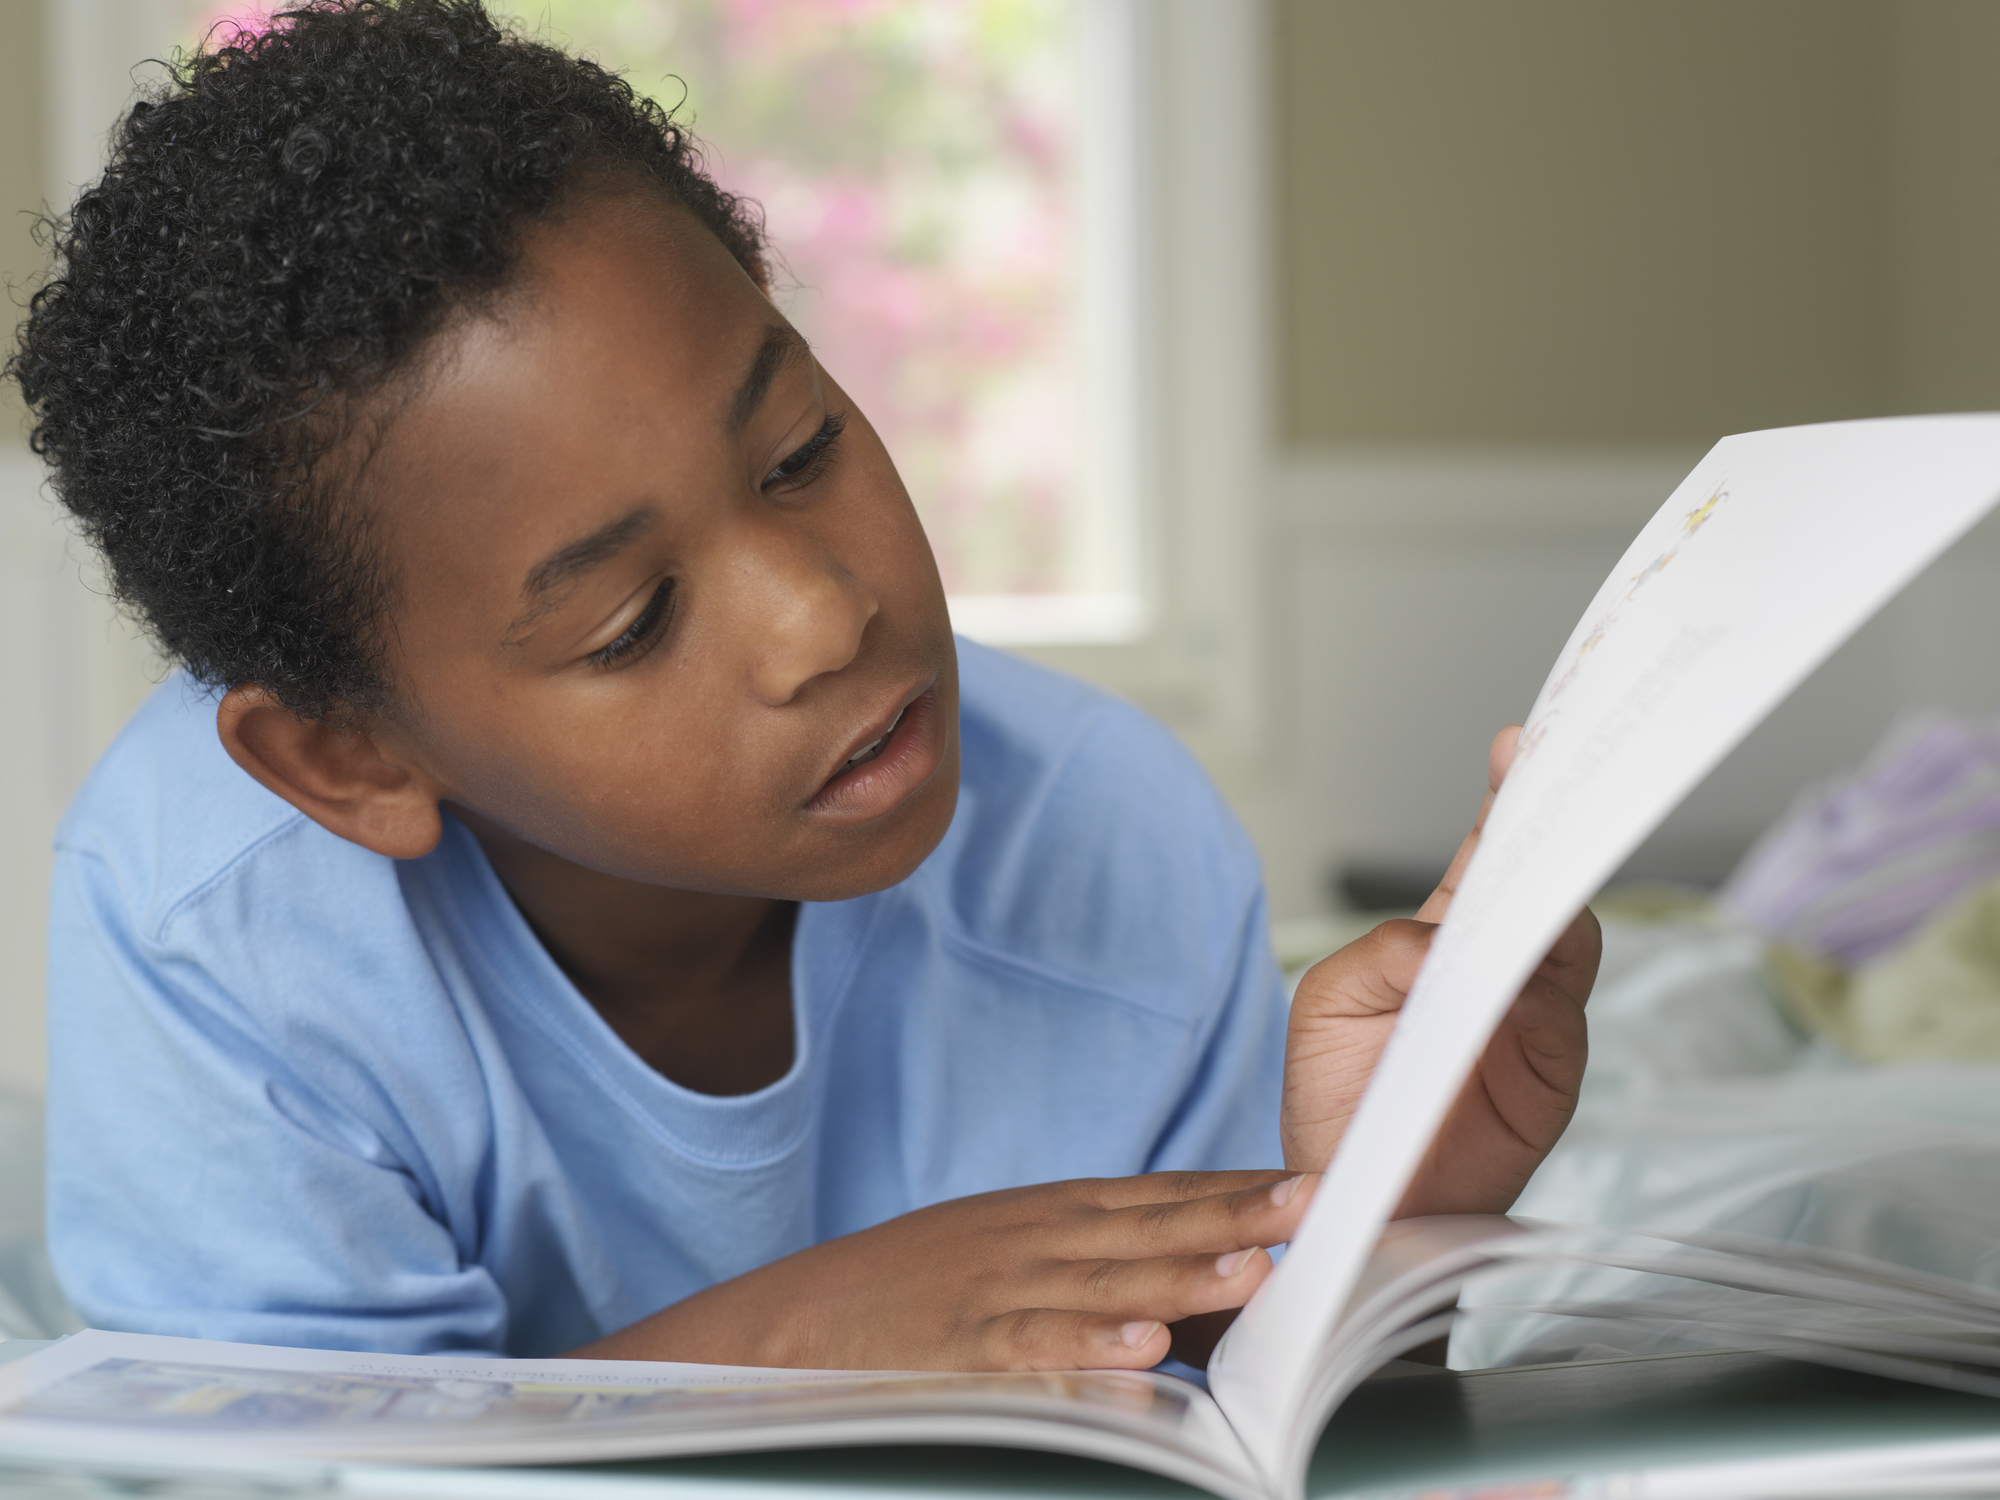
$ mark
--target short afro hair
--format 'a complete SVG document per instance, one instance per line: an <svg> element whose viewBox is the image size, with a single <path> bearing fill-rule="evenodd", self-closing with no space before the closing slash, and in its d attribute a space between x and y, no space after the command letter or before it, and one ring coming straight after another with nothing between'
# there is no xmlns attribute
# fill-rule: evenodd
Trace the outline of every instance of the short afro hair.
<svg viewBox="0 0 2000 1500"><path fill-rule="evenodd" d="M211 686L259 685L304 718L374 713L392 704L381 646L392 581L366 541L361 507L342 503L322 462L350 431L357 403L407 367L454 308L503 291L515 269L523 227L560 210L566 192L597 178L657 191L696 216L760 285L767 285L762 224L753 205L722 190L705 174L698 145L671 114L601 67L499 26L476 0L307 0L256 32L240 32L171 65L169 78L119 122L105 176L48 228L55 256L8 364L34 415L33 446L51 465L54 490L107 560L117 597L141 615L168 655Z"/></svg>

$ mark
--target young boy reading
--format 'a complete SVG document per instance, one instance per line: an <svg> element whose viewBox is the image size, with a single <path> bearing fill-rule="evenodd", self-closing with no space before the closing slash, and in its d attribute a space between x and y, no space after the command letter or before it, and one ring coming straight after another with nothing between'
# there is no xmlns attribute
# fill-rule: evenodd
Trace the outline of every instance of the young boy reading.
<svg viewBox="0 0 2000 1500"><path fill-rule="evenodd" d="M1187 756L1140 714L1070 680L952 639L934 561L876 434L770 302L756 216L708 179L682 130L605 71L499 29L471 0L319 0L192 62L121 125L105 178L78 200L13 360L58 490L182 674L160 687L95 771L60 831L51 938L50 1236L64 1285L90 1322L114 1328L338 1348L612 1356L848 1367L1146 1367L1167 1356L1175 1327L1241 1306L1297 1223L1421 959L1429 927L1393 923L1315 969L1287 1023L1253 851ZM1586 915L1527 988L1404 1203L1405 1213L1503 1209L1561 1131L1575 1098L1597 939Z"/></svg>

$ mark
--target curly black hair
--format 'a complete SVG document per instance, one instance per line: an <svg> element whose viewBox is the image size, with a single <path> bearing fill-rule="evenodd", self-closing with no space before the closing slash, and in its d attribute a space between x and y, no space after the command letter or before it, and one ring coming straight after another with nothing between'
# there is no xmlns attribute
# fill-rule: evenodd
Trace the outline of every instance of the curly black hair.
<svg viewBox="0 0 2000 1500"><path fill-rule="evenodd" d="M238 32L171 65L168 79L120 120L107 171L48 232L55 265L32 301L7 372L20 382L57 494L107 560L117 597L142 616L166 652L209 685L256 684L303 717L369 715L394 703L381 652L392 578L368 542L364 507L342 501L329 458L383 383L406 369L453 309L504 290L516 265L522 228L561 209L565 194L598 177L660 192L698 217L761 285L766 284L762 225L753 205L720 189L705 173L697 144L672 115L599 66L503 28L474 0L307 0L258 33Z"/></svg>

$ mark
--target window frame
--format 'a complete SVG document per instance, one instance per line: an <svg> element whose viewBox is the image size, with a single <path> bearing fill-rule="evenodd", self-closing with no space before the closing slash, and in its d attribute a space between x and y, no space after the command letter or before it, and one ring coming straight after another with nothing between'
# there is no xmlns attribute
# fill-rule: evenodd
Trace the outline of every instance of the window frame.
<svg viewBox="0 0 2000 1500"><path fill-rule="evenodd" d="M1135 463L1145 621L1124 641L1020 643L1019 653L1096 682L1140 704L1169 725L1227 786L1261 781L1267 757L1267 494L1274 453L1270 242L1271 84L1269 0L1142 0L1134 29L1135 172L1138 240L1134 257L1137 432L1144 441Z"/></svg>

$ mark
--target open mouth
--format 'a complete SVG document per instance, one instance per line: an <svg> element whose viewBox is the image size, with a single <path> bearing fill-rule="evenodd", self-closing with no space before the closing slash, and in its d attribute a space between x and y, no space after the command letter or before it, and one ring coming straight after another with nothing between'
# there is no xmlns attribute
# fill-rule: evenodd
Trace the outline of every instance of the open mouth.
<svg viewBox="0 0 2000 1500"><path fill-rule="evenodd" d="M938 766L947 744L936 701L935 684L914 695L881 730L847 756L806 805L812 811L850 821L865 820L890 812L929 779Z"/></svg>
<svg viewBox="0 0 2000 1500"><path fill-rule="evenodd" d="M845 772L875 759L903 721L908 709L907 704L879 738L858 751L845 762L841 769Z"/></svg>

